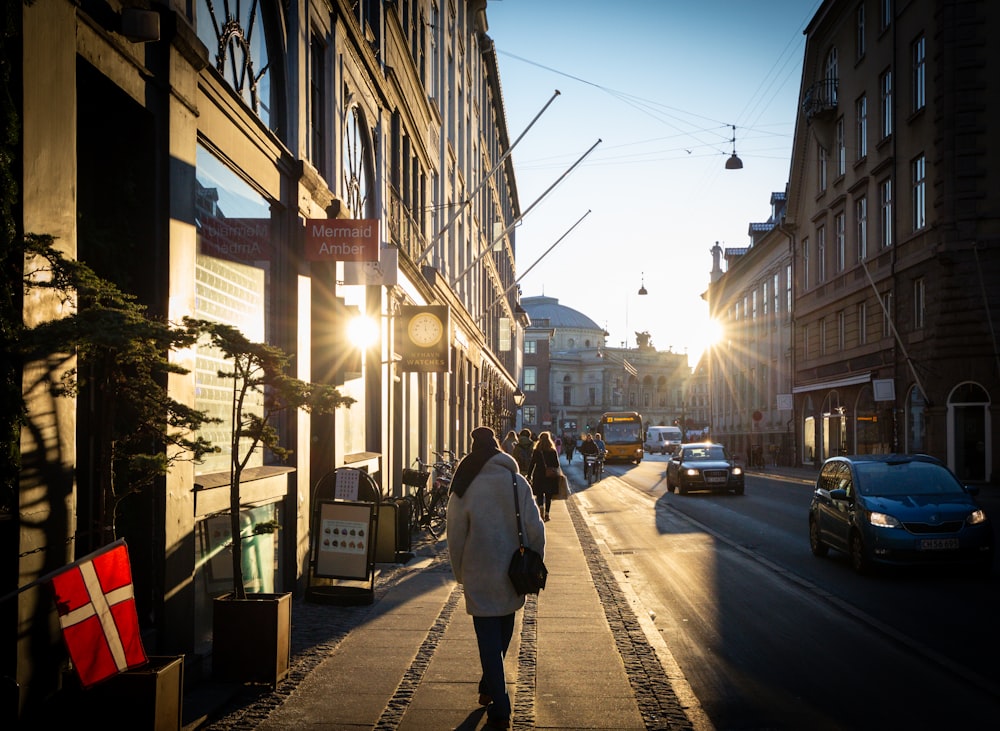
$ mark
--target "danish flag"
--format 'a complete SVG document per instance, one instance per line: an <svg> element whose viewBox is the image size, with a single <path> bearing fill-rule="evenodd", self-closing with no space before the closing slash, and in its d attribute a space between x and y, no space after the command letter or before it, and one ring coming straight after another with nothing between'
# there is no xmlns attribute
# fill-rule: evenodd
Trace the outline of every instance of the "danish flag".
<svg viewBox="0 0 1000 731"><path fill-rule="evenodd" d="M146 664L147 660L141 641L128 553L125 541L119 540L75 562L51 577L50 581L66 646L82 686L86 688L126 670Z"/></svg>

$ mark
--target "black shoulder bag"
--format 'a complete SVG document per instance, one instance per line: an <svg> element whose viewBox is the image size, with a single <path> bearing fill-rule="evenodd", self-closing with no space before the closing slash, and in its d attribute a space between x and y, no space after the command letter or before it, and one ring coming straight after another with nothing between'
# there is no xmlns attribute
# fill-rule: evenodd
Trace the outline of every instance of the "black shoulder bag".
<svg viewBox="0 0 1000 731"><path fill-rule="evenodd" d="M512 474L512 479L519 544L519 548L514 551L509 565L508 574L517 593L521 595L537 593L545 587L547 576L547 569L540 554L524 544L516 475Z"/></svg>

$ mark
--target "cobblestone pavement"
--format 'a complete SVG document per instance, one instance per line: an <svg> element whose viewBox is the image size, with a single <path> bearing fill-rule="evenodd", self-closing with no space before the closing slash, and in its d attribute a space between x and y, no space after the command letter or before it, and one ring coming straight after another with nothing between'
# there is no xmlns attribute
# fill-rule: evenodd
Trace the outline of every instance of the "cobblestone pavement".
<svg viewBox="0 0 1000 731"><path fill-rule="evenodd" d="M292 661L289 675L276 689L243 687L205 723L184 727L222 731L256 728L275 709L285 702L304 678L338 647L352 629L363 623L377 604L410 569L400 565L380 565L382 570L376 581L374 602L370 605L339 607L332 620L329 606L296 599L293 604ZM657 655L615 578L575 501L570 499L567 506L593 581L645 725L646 729L694 729L669 681ZM462 596L461 587L457 584L375 728L394 730L405 712L415 689ZM515 692L512 699L516 729L532 729L534 715L536 631L535 613L537 598L529 595L522 617ZM417 556L431 561L421 571L450 571L446 542L421 534L414 537L413 553Z"/></svg>

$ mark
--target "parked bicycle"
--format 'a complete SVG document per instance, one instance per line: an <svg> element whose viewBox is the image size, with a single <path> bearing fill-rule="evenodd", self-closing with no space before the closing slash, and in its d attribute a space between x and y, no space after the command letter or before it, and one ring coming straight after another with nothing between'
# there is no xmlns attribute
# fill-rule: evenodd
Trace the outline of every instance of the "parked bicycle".
<svg viewBox="0 0 1000 731"><path fill-rule="evenodd" d="M404 484L416 488L416 493L411 496L413 524L427 529L430 534L436 538L444 532L446 521L446 511L451 480L454 472L453 452L446 450L433 453L439 459L428 465L418 457L413 460L414 467L403 470L402 480Z"/></svg>

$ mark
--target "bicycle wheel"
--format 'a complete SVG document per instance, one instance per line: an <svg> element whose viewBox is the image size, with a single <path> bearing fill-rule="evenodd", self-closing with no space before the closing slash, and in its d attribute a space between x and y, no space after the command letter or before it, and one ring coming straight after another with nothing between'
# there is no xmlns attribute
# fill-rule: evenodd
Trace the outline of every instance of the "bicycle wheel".
<svg viewBox="0 0 1000 731"><path fill-rule="evenodd" d="M429 531L435 538L440 536L444 532L446 525L446 513L448 497L446 486L438 485L429 493L429 502L424 506L425 512L425 524Z"/></svg>

